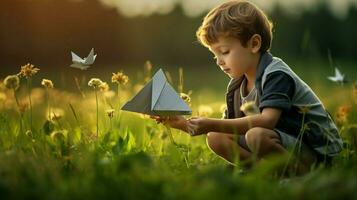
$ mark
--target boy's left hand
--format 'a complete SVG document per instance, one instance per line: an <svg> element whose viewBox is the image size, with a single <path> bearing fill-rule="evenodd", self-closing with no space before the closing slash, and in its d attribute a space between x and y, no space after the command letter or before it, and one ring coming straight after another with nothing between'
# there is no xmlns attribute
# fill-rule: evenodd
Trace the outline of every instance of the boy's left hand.
<svg viewBox="0 0 357 200"><path fill-rule="evenodd" d="M209 120L208 118L198 117L193 117L188 120L188 126L191 130L191 135L194 136L198 135L205 134L210 131L209 128Z"/></svg>

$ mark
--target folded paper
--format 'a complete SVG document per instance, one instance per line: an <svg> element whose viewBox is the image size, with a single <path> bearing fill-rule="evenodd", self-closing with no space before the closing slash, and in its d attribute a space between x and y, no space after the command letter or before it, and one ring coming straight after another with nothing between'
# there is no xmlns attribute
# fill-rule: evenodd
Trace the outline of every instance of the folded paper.
<svg viewBox="0 0 357 200"><path fill-rule="evenodd" d="M152 79L129 101L121 108L123 110L151 115L161 116L184 115L191 115L192 111L188 105L185 102L177 93L172 86L168 83L166 78L162 70L160 68L155 74Z"/></svg>

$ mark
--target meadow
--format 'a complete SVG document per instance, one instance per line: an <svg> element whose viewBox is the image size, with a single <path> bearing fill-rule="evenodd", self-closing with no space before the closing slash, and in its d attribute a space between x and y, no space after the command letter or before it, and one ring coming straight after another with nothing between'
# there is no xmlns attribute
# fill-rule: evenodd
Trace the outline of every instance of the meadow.
<svg viewBox="0 0 357 200"><path fill-rule="evenodd" d="M89 199L107 198L144 199L213 199L224 198L250 199L254 198L267 199L356 199L357 175L355 168L357 161L356 151L357 147L357 75L352 63L340 63L350 82L343 85L339 85L328 81L325 77L334 72L327 62L305 63L296 61L293 68L316 92L336 121L345 144L345 148L341 154L333 160L332 166L327 168L317 167L304 176L283 176L277 172L277 165L288 162L287 158L273 157L266 162L258 164L248 171L244 170L238 161L234 167L215 155L207 146L205 136L192 137L185 133L157 123L148 116L121 111L120 107L140 90L158 68L147 62L143 67L129 68L125 71L120 68L112 72L106 71L97 72L94 67L87 72L78 70L73 77L59 76L54 73L43 73L40 66L26 65L19 67L18 74L11 77L0 77L0 147L0 198ZM165 69L168 80L177 91L184 94L193 111L193 115L220 118L224 107L224 94L228 79L215 67L210 66L198 67L181 67Z"/></svg>

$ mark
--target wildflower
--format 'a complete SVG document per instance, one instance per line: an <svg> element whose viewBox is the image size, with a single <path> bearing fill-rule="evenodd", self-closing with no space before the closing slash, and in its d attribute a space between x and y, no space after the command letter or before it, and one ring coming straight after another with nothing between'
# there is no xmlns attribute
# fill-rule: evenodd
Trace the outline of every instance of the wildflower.
<svg viewBox="0 0 357 200"><path fill-rule="evenodd" d="M128 76L126 75L122 72L118 72L116 73L112 73L112 81L113 83L117 83L119 85L123 85L127 84L127 83L129 80Z"/></svg>
<svg viewBox="0 0 357 200"><path fill-rule="evenodd" d="M36 74L40 69L35 67L35 66L29 63L23 66L21 66L20 76L24 77L29 78Z"/></svg>
<svg viewBox="0 0 357 200"><path fill-rule="evenodd" d="M348 115L351 111L351 106L347 105L343 105L345 106L340 106L337 111L335 115L335 117L337 124L345 124L347 122L348 116Z"/></svg>
<svg viewBox="0 0 357 200"><path fill-rule="evenodd" d="M109 118L113 118L114 116L115 110L113 109L108 109L107 111L106 109L106 114L107 114Z"/></svg>
<svg viewBox="0 0 357 200"><path fill-rule="evenodd" d="M16 90L18 89L20 84L20 80L18 76L16 75L11 75L7 76L4 80L4 84L6 88Z"/></svg>
<svg viewBox="0 0 357 200"><path fill-rule="evenodd" d="M259 109L256 105L254 101L251 101L247 102L241 105L240 109L246 116L258 114L260 113Z"/></svg>
<svg viewBox="0 0 357 200"><path fill-rule="evenodd" d="M204 105L200 105L198 108L198 115L202 117L209 117L211 114L212 116L213 110L210 106Z"/></svg>
<svg viewBox="0 0 357 200"><path fill-rule="evenodd" d="M42 85L47 88L53 88L54 86L51 80L47 79L43 79L41 83L41 85Z"/></svg>
<svg viewBox="0 0 357 200"><path fill-rule="evenodd" d="M189 95L185 93L180 93L180 97L187 103L189 104L191 101L191 99Z"/></svg>
<svg viewBox="0 0 357 200"><path fill-rule="evenodd" d="M103 82L99 87L100 91L105 92L107 92L109 89L109 85L105 82Z"/></svg>
<svg viewBox="0 0 357 200"><path fill-rule="evenodd" d="M96 78L93 78L88 82L88 86L93 87L95 89L99 88L103 83L100 79Z"/></svg>

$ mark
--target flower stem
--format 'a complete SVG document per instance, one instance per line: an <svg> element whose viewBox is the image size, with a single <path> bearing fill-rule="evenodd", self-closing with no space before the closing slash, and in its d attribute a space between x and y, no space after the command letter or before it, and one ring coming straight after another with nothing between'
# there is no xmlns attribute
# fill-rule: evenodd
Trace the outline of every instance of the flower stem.
<svg viewBox="0 0 357 200"><path fill-rule="evenodd" d="M32 132L32 108L31 93L31 78L27 78L28 90L29 107L30 109L30 129Z"/></svg>
<svg viewBox="0 0 357 200"><path fill-rule="evenodd" d="M95 90L96 102L96 109L97 113L96 120L97 129L96 134L98 140L99 131L99 127L98 123L99 119L98 121L99 114L98 107L98 99L97 90Z"/></svg>

